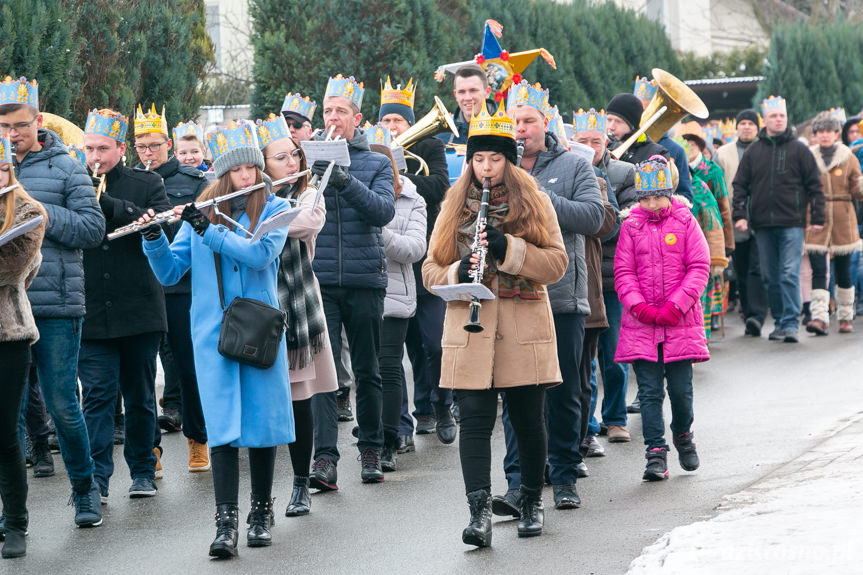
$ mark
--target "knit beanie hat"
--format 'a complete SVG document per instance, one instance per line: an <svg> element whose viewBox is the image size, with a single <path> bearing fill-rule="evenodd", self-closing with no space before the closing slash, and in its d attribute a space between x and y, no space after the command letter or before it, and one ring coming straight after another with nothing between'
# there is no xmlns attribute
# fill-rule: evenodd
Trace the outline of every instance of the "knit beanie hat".
<svg viewBox="0 0 863 575"><path fill-rule="evenodd" d="M742 121L750 121L758 127L759 125L759 119L757 114L755 110L751 109L744 109L739 112L736 117L736 123L740 123Z"/></svg>
<svg viewBox="0 0 863 575"><path fill-rule="evenodd" d="M263 171L265 167L264 158L260 149L257 147L240 147L234 148L217 157L213 163L213 169L217 178L220 178L232 168L239 165L248 164L253 164Z"/></svg>
<svg viewBox="0 0 863 575"><path fill-rule="evenodd" d="M412 126L415 122L415 115L413 109L406 105L397 103L385 103L380 106L379 113L379 121L383 120L383 117L389 114L395 113L400 115Z"/></svg>
<svg viewBox="0 0 863 575"><path fill-rule="evenodd" d="M623 119L630 127L633 130L637 129L640 124L643 111L642 103L634 94L622 93L614 96L608 104L606 108L606 115L615 115Z"/></svg>

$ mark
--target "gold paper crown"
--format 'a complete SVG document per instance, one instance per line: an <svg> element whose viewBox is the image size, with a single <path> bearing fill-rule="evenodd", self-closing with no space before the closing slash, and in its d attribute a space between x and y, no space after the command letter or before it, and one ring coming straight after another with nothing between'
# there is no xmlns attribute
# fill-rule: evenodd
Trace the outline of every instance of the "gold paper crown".
<svg viewBox="0 0 863 575"><path fill-rule="evenodd" d="M504 106L499 106L498 112L493 115L489 115L485 101L483 100L482 106L479 113L475 115L470 121L468 137L483 136L489 135L506 137L515 139L515 127L510 117L507 116L504 110Z"/></svg>
<svg viewBox="0 0 863 575"><path fill-rule="evenodd" d="M394 89L388 75L386 81L381 91L381 105L388 104L401 104L413 108L416 94L416 87L411 78L406 87L402 90L400 84Z"/></svg>
<svg viewBox="0 0 863 575"><path fill-rule="evenodd" d="M165 116L165 107L163 107L161 117L156 111L154 102L150 111L145 114L142 111L141 105L139 103L134 123L134 135L137 136L150 133L158 133L169 137L168 125Z"/></svg>

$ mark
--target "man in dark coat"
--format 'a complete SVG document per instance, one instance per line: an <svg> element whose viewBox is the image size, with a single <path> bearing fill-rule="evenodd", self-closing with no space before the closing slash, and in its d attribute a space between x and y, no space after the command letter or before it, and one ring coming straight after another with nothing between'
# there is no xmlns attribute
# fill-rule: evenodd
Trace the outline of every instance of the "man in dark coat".
<svg viewBox="0 0 863 575"><path fill-rule="evenodd" d="M95 468L95 475L103 500L107 499L110 478L113 473L113 435L115 408L118 391L122 393L126 415L124 455L132 478L129 497L153 497L156 493L155 476L157 456L152 445L156 430L155 394L156 358L160 341L167 328L164 294L142 251L140 236L133 234L110 242L104 236L101 245L84 252L85 283L87 308L78 363L78 375L82 385L82 402ZM106 186L98 199L106 220L106 233L131 223L146 213L156 213L171 209L161 177L152 172L124 167L120 162L127 148L124 143L127 121L123 116L110 110L94 111L88 117L84 139L84 148L88 164L92 167L99 163L95 177L105 176Z"/></svg>

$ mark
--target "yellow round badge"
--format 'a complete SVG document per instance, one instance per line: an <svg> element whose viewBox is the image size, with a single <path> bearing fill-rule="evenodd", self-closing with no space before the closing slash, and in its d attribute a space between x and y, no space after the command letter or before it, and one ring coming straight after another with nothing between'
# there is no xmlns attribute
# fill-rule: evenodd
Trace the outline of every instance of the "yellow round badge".
<svg viewBox="0 0 863 575"><path fill-rule="evenodd" d="M676 244L677 240L677 239L676 235L672 233L668 233L665 237L664 239L666 244L670 246Z"/></svg>
<svg viewBox="0 0 863 575"><path fill-rule="evenodd" d="M837 168L833 171L833 175L837 176L841 176L842 174L843 173L841 168Z"/></svg>

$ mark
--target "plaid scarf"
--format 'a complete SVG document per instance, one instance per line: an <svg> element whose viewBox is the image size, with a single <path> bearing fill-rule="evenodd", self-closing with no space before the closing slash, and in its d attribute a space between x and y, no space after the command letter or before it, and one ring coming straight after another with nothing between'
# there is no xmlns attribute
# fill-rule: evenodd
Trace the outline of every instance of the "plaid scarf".
<svg viewBox="0 0 863 575"><path fill-rule="evenodd" d="M290 370L299 370L310 364L314 357L324 346L326 334L326 324L323 309L317 294L315 278L308 249L305 242L295 238L288 237L285 246L280 255L278 294L280 307L288 315L286 338L289 366ZM286 187L277 194L282 197L294 195L299 190L292 190L288 195Z"/></svg>
<svg viewBox="0 0 863 575"><path fill-rule="evenodd" d="M483 284L489 288L495 275L499 276L498 289L498 298L512 298L517 297L524 300L540 300L539 290L529 281L521 277L497 271L497 263L489 251L486 259L488 269L483 278ZM460 223L457 233L459 252L460 258L470 253L475 234L477 218L481 203L482 189L473 183L467 193L464 207L460 216ZM487 213L487 226L500 230L509 210L507 190L502 183L490 189L489 202Z"/></svg>

